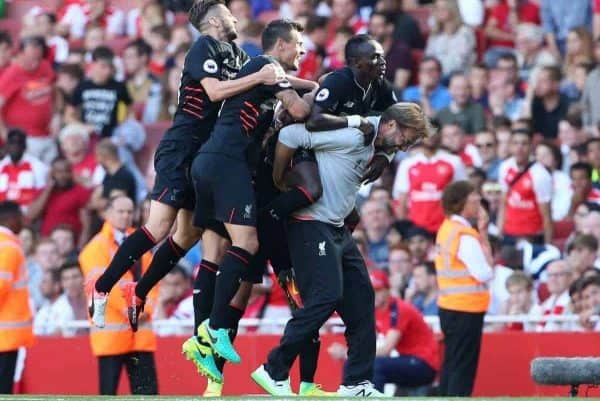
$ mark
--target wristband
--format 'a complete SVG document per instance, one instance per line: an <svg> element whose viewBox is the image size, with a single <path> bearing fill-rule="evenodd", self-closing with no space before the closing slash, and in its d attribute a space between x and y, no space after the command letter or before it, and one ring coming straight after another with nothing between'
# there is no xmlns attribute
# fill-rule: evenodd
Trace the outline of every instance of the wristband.
<svg viewBox="0 0 600 401"><path fill-rule="evenodd" d="M351 116L347 116L348 127L357 128L361 125L361 117L358 115L349 115Z"/></svg>

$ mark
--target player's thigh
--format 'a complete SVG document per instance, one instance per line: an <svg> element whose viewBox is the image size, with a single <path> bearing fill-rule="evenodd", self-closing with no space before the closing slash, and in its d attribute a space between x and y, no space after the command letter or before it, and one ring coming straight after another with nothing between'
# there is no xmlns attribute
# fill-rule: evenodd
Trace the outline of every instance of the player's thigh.
<svg viewBox="0 0 600 401"><path fill-rule="evenodd" d="M145 227L156 240L156 241L160 241L168 235L176 218L178 210L174 207L168 204L155 200L150 200L150 209L148 218L145 224Z"/></svg>

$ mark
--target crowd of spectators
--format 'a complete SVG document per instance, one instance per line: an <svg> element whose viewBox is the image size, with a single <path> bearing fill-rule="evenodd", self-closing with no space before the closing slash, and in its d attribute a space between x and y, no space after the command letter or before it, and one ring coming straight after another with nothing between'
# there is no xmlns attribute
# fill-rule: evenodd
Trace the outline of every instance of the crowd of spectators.
<svg viewBox="0 0 600 401"><path fill-rule="evenodd" d="M362 222L353 233L370 269L387 274L391 295L409 303L426 316L437 315L434 237L443 217L440 200L444 187L455 180L469 179L481 193L491 217L490 231L496 263L489 314L516 315L578 315L580 319L567 323L514 323L489 326L489 330L568 331L600 330L594 320L600 301L600 66L600 0L230 0L227 4L238 21L239 43L250 55L260 55L260 34L265 23L277 17L291 18L303 23L307 51L297 75L312 80L344 65L344 44L352 35L368 32L383 44L387 65L386 75L402 101L418 102L440 127L440 134L398 158L377 182L362 189L358 202ZM198 34L170 3L158 1L65 0L42 3L20 14L20 29L0 32L0 140L3 146L0 162L0 199L19 202L30 225L20 234L26 252L31 296L36 312L36 334L60 335L62 322L85 319L84 283L75 263L78 252L101 227L108 198L122 192L137 203L136 224L142 224L148 211L147 193L153 180L151 156L156 139L148 136L154 126L168 124L176 108L180 75L187 50ZM190 286L199 252L196 248L163 280L154 317L161 319L190 319L193 311ZM266 273L263 285L256 286L246 317L286 318L290 312L272 274ZM73 335L86 330L63 330L62 335Z"/></svg>

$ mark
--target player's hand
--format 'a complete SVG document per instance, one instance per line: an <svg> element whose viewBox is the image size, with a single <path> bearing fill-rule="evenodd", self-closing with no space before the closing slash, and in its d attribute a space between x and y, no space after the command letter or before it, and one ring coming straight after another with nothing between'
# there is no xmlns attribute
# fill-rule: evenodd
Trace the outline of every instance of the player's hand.
<svg viewBox="0 0 600 401"><path fill-rule="evenodd" d="M267 64L261 68L258 73L261 80L263 84L268 85L274 85L284 80L286 77L285 71L279 66L272 64Z"/></svg>
<svg viewBox="0 0 600 401"><path fill-rule="evenodd" d="M363 133L366 138L372 139L374 132L375 128L366 118L362 117L361 118L361 123L358 129ZM370 145L370 141L369 139L369 143Z"/></svg>
<svg viewBox="0 0 600 401"><path fill-rule="evenodd" d="M478 230L481 233L487 233L489 222L489 216L487 212L483 206L480 206L479 208L477 224Z"/></svg>
<svg viewBox="0 0 600 401"><path fill-rule="evenodd" d="M386 157L382 155L375 155L372 159L367 166L367 169L364 174L360 181L366 184L373 182L379 178L382 174L386 167L388 167L389 163Z"/></svg>

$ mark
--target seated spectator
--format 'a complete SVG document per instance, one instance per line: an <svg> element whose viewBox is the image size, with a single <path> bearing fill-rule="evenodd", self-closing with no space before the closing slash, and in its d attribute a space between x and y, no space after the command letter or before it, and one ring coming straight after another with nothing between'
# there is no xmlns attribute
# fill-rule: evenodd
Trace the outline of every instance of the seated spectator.
<svg viewBox="0 0 600 401"><path fill-rule="evenodd" d="M521 240L514 246L510 245L501 247L501 258L506 266L510 266L513 270L522 270L537 283L547 281L546 274L546 270L550 262L561 260L561 251L555 246L548 244L533 244L525 240Z"/></svg>
<svg viewBox="0 0 600 401"><path fill-rule="evenodd" d="M13 129L8 132L6 149L8 154L0 161L0 201L10 200L17 203L25 210L34 199L38 196L45 186L48 173L48 168L42 161L27 153L26 134L22 131L18 129Z"/></svg>
<svg viewBox="0 0 600 401"><path fill-rule="evenodd" d="M57 302L62 293L60 274L60 270L49 270L42 273L42 277L39 286L39 291L45 300L43 304L35 314L33 325L33 331L36 336L53 336L62 334L60 324L62 318L61 314L64 310L60 308Z"/></svg>
<svg viewBox="0 0 600 401"><path fill-rule="evenodd" d="M583 27L588 30L591 30L592 24L592 2L585 0L542 0L540 5L541 7L541 19L544 32L549 49L556 58L560 59L565 53L567 38L569 32L572 28L579 27Z"/></svg>
<svg viewBox="0 0 600 401"><path fill-rule="evenodd" d="M573 313L579 315L584 309L583 305L582 290L581 288L583 283L584 279L580 278L572 282L569 288L569 293L571 304L571 309Z"/></svg>
<svg viewBox="0 0 600 401"><path fill-rule="evenodd" d="M401 244L390 248L388 266L390 285L393 296L400 298L404 298L403 293L408 286L412 278L413 268L412 259L410 251L406 245Z"/></svg>
<svg viewBox="0 0 600 401"><path fill-rule="evenodd" d="M114 80L114 53L108 47L97 47L93 53L93 61L89 76L78 86L70 103L67 107L65 119L67 123L75 121L80 121L94 128L95 132L103 137L110 137L118 124L126 119L129 113L128 108L132 102L131 98L124 84Z"/></svg>
<svg viewBox="0 0 600 401"><path fill-rule="evenodd" d="M538 25L540 24L539 6L530 0L501 0L496 2L493 6L489 8L484 32L487 40L487 50L484 56L485 63L491 67L496 66L497 59L502 54L512 52L514 47L517 27L518 23L530 23Z"/></svg>
<svg viewBox="0 0 600 401"><path fill-rule="evenodd" d="M493 116L506 116L512 121L517 121L524 115L528 114L526 107L527 105L524 98L519 94L518 83L509 78L507 74L501 72L498 74L492 74L489 84L488 106Z"/></svg>
<svg viewBox="0 0 600 401"><path fill-rule="evenodd" d="M58 254L58 248L55 242L48 238L43 238L37 242L33 256L27 263L28 275L28 287L31 299L36 310L40 308L45 301L45 297L40 291L40 284L44 273L48 271L54 271L58 270L60 266L60 262Z"/></svg>
<svg viewBox="0 0 600 401"><path fill-rule="evenodd" d="M74 122L64 127L59 136L59 143L61 152L73 168L74 178L74 182L87 188L94 188L102 183L105 173L104 169L100 166L95 157L94 152L90 151L90 128L80 123Z"/></svg>
<svg viewBox="0 0 600 401"><path fill-rule="evenodd" d="M238 37L240 44L240 48L246 52L250 57L255 57L263 54L262 47L261 36L265 26L264 24L258 21L250 21L239 33Z"/></svg>
<svg viewBox="0 0 600 401"><path fill-rule="evenodd" d="M600 190L592 186L592 167L589 163L583 162L579 162L572 165L570 169L570 175L572 190L571 206L569 212L569 217L573 218L579 206L583 203L587 202L600 204Z"/></svg>
<svg viewBox="0 0 600 401"><path fill-rule="evenodd" d="M405 238L412 257L412 264L416 266L432 260L431 252L433 249L433 237L429 232L419 227L413 227L407 231Z"/></svg>
<svg viewBox="0 0 600 401"><path fill-rule="evenodd" d="M358 14L358 0L333 0L331 3L331 16L328 28L328 47L333 43L337 30L342 27L349 28L351 31L351 35L363 34L367 32L367 24L362 20Z"/></svg>
<svg viewBox="0 0 600 401"><path fill-rule="evenodd" d="M180 265L176 265L160 282L158 301L155 307L153 318L157 320L173 318L179 320L193 318L193 309L191 279L188 273Z"/></svg>
<svg viewBox="0 0 600 401"><path fill-rule="evenodd" d="M54 306L60 312L56 322L59 326L69 322L85 320L88 319L87 300L84 287L84 278L80 267L76 259L66 262L62 265L59 271L61 284L64 292L57 300ZM85 328L73 329L62 328L61 332L64 337L85 334L89 331Z"/></svg>
<svg viewBox="0 0 600 401"><path fill-rule="evenodd" d="M547 288L551 296L541 304L536 305L530 310L530 315L535 316L552 316L567 315L571 314L569 291L568 291L573 277L572 270L565 261L559 260L549 264L546 270L547 276ZM563 331L569 324L554 322L541 322L536 324L534 330L540 332Z"/></svg>
<svg viewBox="0 0 600 401"><path fill-rule="evenodd" d="M239 26L245 25L248 21L252 20L253 16L252 4L251 4L250 0L231 0L228 5L228 7L234 17L238 22ZM256 13L253 15L257 15Z"/></svg>
<svg viewBox="0 0 600 401"><path fill-rule="evenodd" d="M84 78L84 72L80 64L70 64L66 63L60 65L56 71L56 85L57 93L56 100L53 123L59 123L62 127L66 107L73 95L75 90ZM60 132L57 129L56 132Z"/></svg>
<svg viewBox="0 0 600 401"><path fill-rule="evenodd" d="M3 73L7 70L11 63L12 59L12 54L13 42L9 32L0 30L0 78Z"/></svg>
<svg viewBox="0 0 600 401"><path fill-rule="evenodd" d="M555 65L557 60L552 54L543 48L543 44L544 38L542 29L538 26L529 23L519 24L517 31L516 44L515 51L519 68L519 76L522 81L529 82L529 85L535 86L537 72L543 67L548 66Z"/></svg>
<svg viewBox="0 0 600 401"><path fill-rule="evenodd" d="M162 99L162 87L159 79L150 73L148 67L152 52L152 48L145 42L141 38L129 43L124 51L123 56L125 71L127 77L126 84L127 89L133 101L133 106L134 110L139 111L138 119L145 124L150 124L158 121Z"/></svg>
<svg viewBox="0 0 600 401"><path fill-rule="evenodd" d="M392 195L395 201L395 213L398 220L408 219L414 224L424 228L431 233L436 233L443 220L443 212L439 201L444 188L451 182L467 178L465 168L459 157L440 149L440 135L435 135L424 140L420 149L412 155L402 160L396 174Z"/></svg>
<svg viewBox="0 0 600 401"><path fill-rule="evenodd" d="M559 67L553 66L548 66L542 68L538 76L535 88L535 96L532 101L531 112L534 133L538 133L549 139L555 139L558 134L558 124L567 114L569 106L569 101L567 97L560 93L560 84L562 77Z"/></svg>
<svg viewBox="0 0 600 401"><path fill-rule="evenodd" d="M375 12L371 14L369 25L369 33L383 46L386 63L386 69L385 78L393 84L395 90L402 91L407 85L409 81L412 67L410 49L403 40L394 38L394 26L395 16L392 14Z"/></svg>
<svg viewBox="0 0 600 401"><path fill-rule="evenodd" d="M570 208L573 194L570 177L560 169L562 162L562 155L559 148L550 141L545 140L537 144L534 153L536 161L546 168L550 173L552 177L552 191L551 212L553 221L559 221L567 218Z"/></svg>
<svg viewBox="0 0 600 401"><path fill-rule="evenodd" d="M170 11L166 11L159 0L138 0L136 6L130 9L127 13L126 32L129 37L133 39L141 37L146 38L152 27L165 24L172 25L175 20L174 14Z"/></svg>
<svg viewBox="0 0 600 401"><path fill-rule="evenodd" d="M458 156L459 156L465 167L479 167L482 165L482 161L476 147L470 143L466 143L465 133L462 127L456 122L444 124L441 130L441 144L445 149Z"/></svg>
<svg viewBox="0 0 600 401"><path fill-rule="evenodd" d="M471 91L471 97L473 101L480 104L486 111L488 107L488 93L487 89L489 80L489 72L486 66L482 64L475 64L470 70L468 74L469 84Z"/></svg>
<svg viewBox="0 0 600 401"><path fill-rule="evenodd" d="M572 151L576 148L585 144L587 138L587 134L583 129L583 125L581 112L575 108L571 108L565 117L559 122L558 129L558 138L563 159L562 170L568 173L570 170L571 165L577 162L572 159Z"/></svg>
<svg viewBox="0 0 600 401"><path fill-rule="evenodd" d="M587 234L576 234L573 240L569 244L566 252L567 256L566 261L573 270L575 278L580 279L586 270L593 267L597 268L598 262L598 256L597 258L599 247L598 240L593 235Z"/></svg>
<svg viewBox="0 0 600 401"><path fill-rule="evenodd" d="M35 23L35 34L44 38L49 51L46 59L52 64L60 64L65 62L69 53L69 45L68 41L56 33L56 25L57 21L56 16L53 12L47 11L38 14L34 19Z"/></svg>
<svg viewBox="0 0 600 401"><path fill-rule="evenodd" d="M474 63L476 54L475 49L476 43L475 36L472 29L463 23L456 1L457 0L437 0L434 2L433 15L434 23L425 50L426 55L435 57L441 62L442 66L443 75L447 77L456 72L466 70Z"/></svg>
<svg viewBox="0 0 600 401"><path fill-rule="evenodd" d="M78 237L78 245L82 246L89 237L89 212L87 208L91 193L88 189L74 182L72 167L67 160L58 158L51 165L51 179L42 192L30 205L27 216L31 221L41 219L40 235L47 236L57 225L66 224L71 226Z"/></svg>
<svg viewBox="0 0 600 401"><path fill-rule="evenodd" d="M498 172L501 161L497 154L497 143L495 135L491 132L487 131L482 131L475 134L474 141L474 145L481 160L481 167L486 174L487 179L491 181L498 181Z"/></svg>
<svg viewBox="0 0 600 401"><path fill-rule="evenodd" d="M600 41L600 36L594 42L594 60L596 64L595 68L590 72L586 79L581 102L583 109L583 123L585 127L591 128L595 128L600 121Z"/></svg>
<svg viewBox="0 0 600 401"><path fill-rule="evenodd" d="M437 283L435 266L432 262L428 262L415 266L413 273L412 287L407 288L407 293L405 299L411 303L420 313L426 316L438 316L437 294Z"/></svg>
<svg viewBox="0 0 600 401"><path fill-rule="evenodd" d="M393 0L378 0L374 7L376 12L390 13L396 15L395 24L394 37L405 41L411 49L423 49L425 44L421 30L417 21L410 13L406 12L407 7L404 1L400 2Z"/></svg>
<svg viewBox="0 0 600 401"><path fill-rule="evenodd" d="M193 43L193 39L190 31L187 26L183 25L173 26L171 33L171 39L167 49L168 52L171 57L170 62L170 67L174 63L176 64L174 59L176 58L177 54L180 49L189 49Z"/></svg>
<svg viewBox="0 0 600 401"><path fill-rule="evenodd" d="M594 275L589 277L582 282L581 287L583 310L580 315L580 321L583 327L587 330L593 330L597 332L600 331L600 320L598 320L594 323L591 319L594 315L596 317L600 316L600 275Z"/></svg>
<svg viewBox="0 0 600 401"><path fill-rule="evenodd" d="M172 67L167 73L163 80L162 89L163 87L161 111L159 119L161 121L170 121L172 120L177 109L180 79L182 68L178 67Z"/></svg>
<svg viewBox="0 0 600 401"><path fill-rule="evenodd" d="M588 76L594 68L594 64L591 62L584 62L575 65L572 69L572 78L565 79L561 84L561 93L567 96L571 104L576 104L581 102L586 81Z"/></svg>
<svg viewBox="0 0 600 401"><path fill-rule="evenodd" d="M390 209L388 205L374 200L368 200L361 206L361 221L367 236L367 245L369 258L376 263L379 268L385 268L388 262L389 250L386 237L392 223L392 218Z"/></svg>
<svg viewBox="0 0 600 401"><path fill-rule="evenodd" d="M489 179L489 177L484 183L482 187L482 195L483 199L487 202L489 210L490 221L489 230L498 230L498 227L494 223L496 220L498 211L500 207L502 195L501 186L497 181ZM500 233L490 231L490 234L497 235Z"/></svg>
<svg viewBox="0 0 600 401"><path fill-rule="evenodd" d="M78 251L76 247L76 239L75 234L71 227L67 225L59 225L54 228L50 234L50 238L56 243L58 250L59 262L61 266L69 261L76 260L78 255Z"/></svg>
<svg viewBox="0 0 600 401"><path fill-rule="evenodd" d="M500 160L503 161L507 159L511 156L510 148L510 144L512 133L512 122L507 118L503 116L494 117L493 125L493 129L496 137L497 147L497 153Z"/></svg>
<svg viewBox="0 0 600 401"><path fill-rule="evenodd" d="M30 226L26 226L21 229L19 235L19 239L21 242L22 249L25 256L27 260L27 265L34 253L37 242L37 230Z"/></svg>
<svg viewBox="0 0 600 401"><path fill-rule="evenodd" d="M592 54L592 39L591 32L584 26L570 28L567 38L564 60L563 71L567 80L572 81L574 78L575 70L576 66L582 63L590 63L593 61Z"/></svg>
<svg viewBox="0 0 600 401"><path fill-rule="evenodd" d="M102 166L106 173L101 186L96 189L92 197L92 203L95 210L102 211L106 207L108 200L118 194L124 195L128 197L134 202L137 200L136 181L134 176L128 168L121 161L119 157L118 148L109 138L106 138L97 144L95 152L98 163Z"/></svg>
<svg viewBox="0 0 600 401"><path fill-rule="evenodd" d="M335 33L334 39L327 49L327 57L324 61L327 70L331 71L339 69L345 66L345 47L347 42L353 35L352 29L342 25Z"/></svg>
<svg viewBox="0 0 600 401"><path fill-rule="evenodd" d="M419 85L411 86L407 87L403 92L402 97L404 101L411 102L420 103L426 115L432 117L440 110L448 106L451 101L451 96L446 87L441 84L442 65L436 57L424 57L419 65L418 78Z"/></svg>
<svg viewBox="0 0 600 401"><path fill-rule="evenodd" d="M454 74L450 80L449 89L452 99L449 105L438 112L436 118L441 125L456 123L460 125L466 133L470 135L483 130L486 128L484 111L481 105L472 101L470 95L469 83L466 76L462 74Z"/></svg>
<svg viewBox="0 0 600 401"><path fill-rule="evenodd" d="M105 27L109 38L120 36L125 33L125 14L121 10L112 8L109 4L109 0L89 0L85 2L74 2L67 7L62 18L59 22L61 26L60 31L68 34L71 39L79 39L83 37L87 27L93 24L99 24Z"/></svg>
<svg viewBox="0 0 600 401"><path fill-rule="evenodd" d="M46 162L52 160L58 153L53 139L50 135L50 125L54 106L53 96L55 75L50 65L44 58L47 49L44 39L40 37L29 37L21 40L20 52L12 64L4 72L0 78L0 139L6 142L8 127L20 127L28 136L28 148L30 153Z"/></svg>
<svg viewBox="0 0 600 401"><path fill-rule="evenodd" d="M171 32L168 26L163 25L152 27L150 36L148 38L148 42L152 50L151 53L148 68L149 72L158 77L162 77L166 71L166 65L169 58L169 54L167 48L170 41Z"/></svg>
<svg viewBox="0 0 600 401"><path fill-rule="evenodd" d="M507 315L525 315L529 314L534 304L533 280L528 275L520 271L516 271L506 279L506 288L509 294L509 298L502 307L502 314ZM525 325L521 322L514 322L505 324L505 330L515 330L522 331L525 329Z"/></svg>

